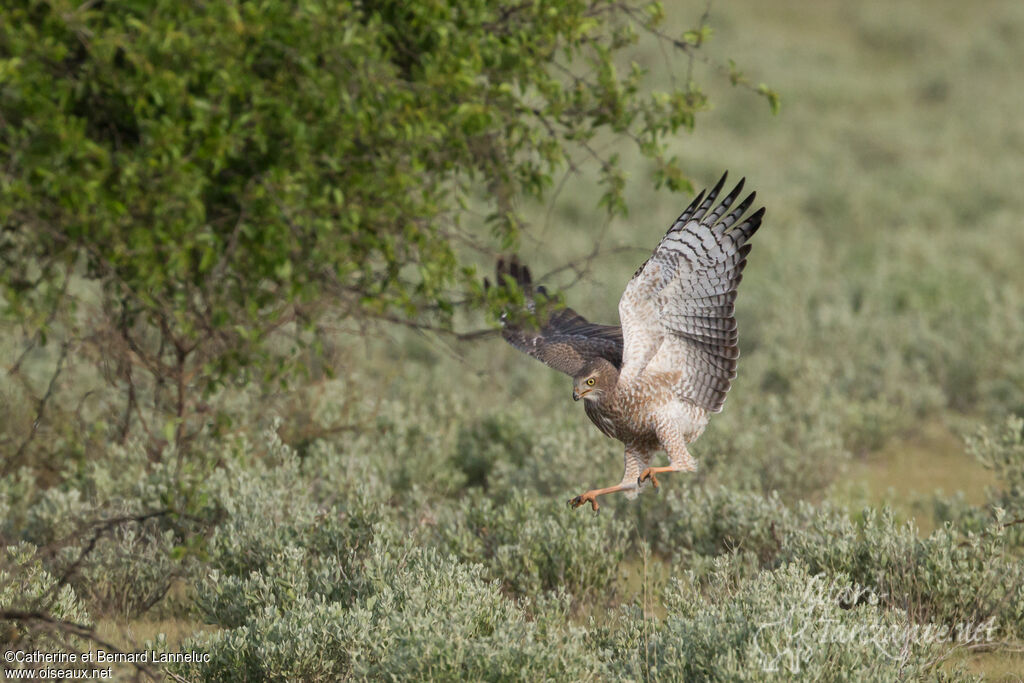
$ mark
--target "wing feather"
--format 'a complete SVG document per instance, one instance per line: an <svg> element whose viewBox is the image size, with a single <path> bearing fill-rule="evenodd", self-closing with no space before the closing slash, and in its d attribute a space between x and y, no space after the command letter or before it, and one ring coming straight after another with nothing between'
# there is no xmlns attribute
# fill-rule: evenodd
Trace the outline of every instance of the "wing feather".
<svg viewBox="0 0 1024 683"><path fill-rule="evenodd" d="M594 358L604 358L619 368L622 364L623 340L621 327L592 323L571 308L563 308L547 315L538 325L519 321L527 316L506 314L502 316L502 335L511 345L555 369L574 377ZM496 273L499 286L505 283L506 276L515 282L525 296L527 311L532 314L538 312L530 270L513 257L507 261L503 259L498 261ZM542 295L546 293L542 286L535 290Z"/></svg>
<svg viewBox="0 0 1024 683"><path fill-rule="evenodd" d="M738 331L734 315L734 302L751 247L747 242L760 226L764 213L764 207L743 218L757 196L753 192L737 204L743 190L744 180L718 202L727 174L708 192L699 194L669 229L650 258L637 270L620 300L619 308L624 334L622 377L629 382L641 374L664 373L668 377L675 377L674 388L677 398L694 403L712 412L719 412L736 373Z"/></svg>

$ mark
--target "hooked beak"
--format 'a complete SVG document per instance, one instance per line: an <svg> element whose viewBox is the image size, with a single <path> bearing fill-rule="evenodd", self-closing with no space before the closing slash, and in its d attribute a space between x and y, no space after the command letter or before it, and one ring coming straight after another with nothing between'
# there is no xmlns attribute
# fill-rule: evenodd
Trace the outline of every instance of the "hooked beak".
<svg viewBox="0 0 1024 683"><path fill-rule="evenodd" d="M584 390L581 392L574 389L573 392L573 400L578 401L585 395L591 391L589 390Z"/></svg>

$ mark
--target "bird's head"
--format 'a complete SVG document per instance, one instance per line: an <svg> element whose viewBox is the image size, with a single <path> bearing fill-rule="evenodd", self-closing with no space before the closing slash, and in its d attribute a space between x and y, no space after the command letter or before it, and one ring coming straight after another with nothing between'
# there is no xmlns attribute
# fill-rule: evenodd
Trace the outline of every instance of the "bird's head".
<svg viewBox="0 0 1024 683"><path fill-rule="evenodd" d="M618 378L618 371L613 364L603 358L599 358L587 364L573 379L573 399L577 401L581 399L600 401L613 390Z"/></svg>

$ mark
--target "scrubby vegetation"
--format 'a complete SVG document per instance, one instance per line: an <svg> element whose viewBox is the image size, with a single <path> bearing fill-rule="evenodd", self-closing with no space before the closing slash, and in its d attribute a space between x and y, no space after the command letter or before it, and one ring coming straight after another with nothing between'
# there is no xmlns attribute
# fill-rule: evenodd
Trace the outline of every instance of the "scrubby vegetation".
<svg viewBox="0 0 1024 683"><path fill-rule="evenodd" d="M1021 91L1010 87L1024 58L1024 7L1014 2L988 2L983 11L953 3L906 2L885 11L842 3L719 3L712 7L715 48L771 80L787 105L777 120L754 110L751 93L708 87L717 108L677 150L694 178L714 179L724 164L747 175L770 212L755 245L737 306L743 359L726 407L693 448L701 467L694 476L665 477L661 491L603 503L600 514L566 508L565 501L585 488L618 480L621 452L583 418L565 380L489 336L460 341L442 331L371 327L318 330L327 343L303 382L287 387L230 381L202 398L217 410L197 411L186 452L160 424L128 431L95 401L128 386L122 370L74 356L59 333L44 346L28 324L3 328L0 439L7 469L0 483L0 635L4 649L86 651L101 641L127 651L196 651L209 661L174 663L165 670L188 680L468 679L473 680L965 680L1019 676L1024 628L1024 301L1022 197L1012 183L1024 145ZM601 247L596 256L549 278L583 314L610 322L621 287L677 209L677 198L645 190L654 173L628 145L620 160L635 175L631 218L607 221L593 207L593 186L571 177L550 205L521 207L526 223L535 227L520 248L539 274ZM655 79L671 80L658 46L642 42L639 57ZM923 433L945 434L943 450L921 449ZM84 306L100 295L83 279L74 281ZM923 452L897 476L891 456ZM458 312L452 323L473 330L484 320ZM132 423L150 415L132 405Z"/></svg>
<svg viewBox="0 0 1024 683"><path fill-rule="evenodd" d="M75 623L187 614L196 632L179 644L157 639L153 647L205 651L209 663L175 665L182 676L206 680L279 678L313 680L386 677L520 679L787 677L797 672L834 679L849 671L874 680L933 675L950 654L948 642L899 638L926 628L959 629L962 647L1010 642L1024 635L1024 574L1019 539L1006 524L1011 481L1001 478L989 505L960 505L956 519L926 536L887 510L852 515L830 503L788 502L737 481L677 481L635 503L617 502L611 514L571 514L563 500L589 476L585 460L554 457L555 436L567 454L601 452L604 440L584 423L514 412L502 419L505 432L525 439L522 465L489 476L488 490L466 477L458 455L472 433L495 444L494 418L463 406L445 422L447 408L346 398L337 382L324 395L358 403L377 423L367 431L316 441L302 454L281 441L279 419L257 437L224 444L189 465L204 476L193 480L169 467L153 467L142 448L117 449L110 459L46 489L16 478L5 481L5 536L25 539L6 557L5 606L28 609L50 591L54 613ZM987 452L1019 477L1024 461L1018 443L990 441ZM72 539L93 533L96 519L125 518L84 555ZM148 511L165 509L171 491L185 487L193 498L189 510L142 519ZM80 562L58 594L35 549L45 549L45 563L64 576L69 563ZM48 632L18 632L16 643L50 643ZM434 386L441 378L427 370L420 386ZM178 595L168 589L177 578L188 587Z"/></svg>

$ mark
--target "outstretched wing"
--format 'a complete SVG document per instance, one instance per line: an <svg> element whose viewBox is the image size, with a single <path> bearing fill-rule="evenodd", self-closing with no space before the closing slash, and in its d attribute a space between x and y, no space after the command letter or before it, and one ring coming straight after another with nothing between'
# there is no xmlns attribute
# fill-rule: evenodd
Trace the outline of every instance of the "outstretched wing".
<svg viewBox="0 0 1024 683"><path fill-rule="evenodd" d="M764 211L763 207L739 222L756 197L753 192L726 215L741 193L744 180L715 206L726 178L725 174L705 198L703 191L669 229L650 258L637 270L620 299L619 310L625 338L622 380L631 381L641 375L664 374L672 384L676 396L714 412L720 411L735 375L736 361L739 355L734 307L737 289L751 247L747 242L760 226Z"/></svg>
<svg viewBox="0 0 1024 683"><path fill-rule="evenodd" d="M621 327L591 323L570 308L565 308L549 313L537 326L515 320L526 316L502 315L503 336L510 344L547 365L571 376L576 375L590 361L599 357L606 359L618 368L622 365L623 342ZM504 284L506 275L516 282L525 295L527 308L532 313L537 311L531 276L528 268L520 264L513 256L509 261L498 260L496 273L498 285ZM542 286L536 290L541 294L547 294Z"/></svg>

